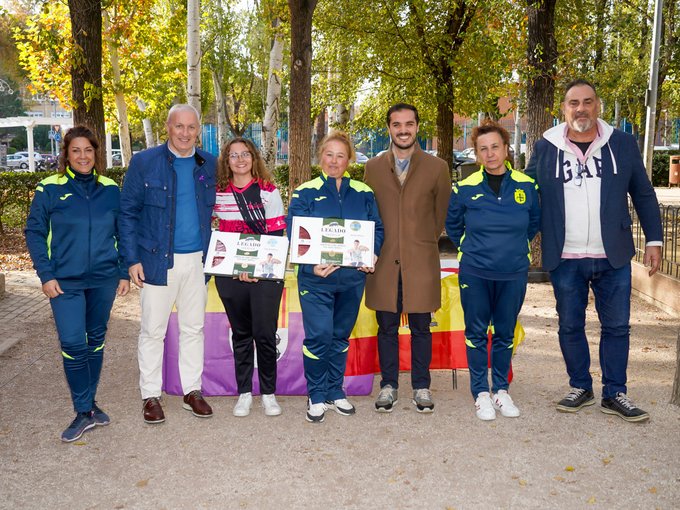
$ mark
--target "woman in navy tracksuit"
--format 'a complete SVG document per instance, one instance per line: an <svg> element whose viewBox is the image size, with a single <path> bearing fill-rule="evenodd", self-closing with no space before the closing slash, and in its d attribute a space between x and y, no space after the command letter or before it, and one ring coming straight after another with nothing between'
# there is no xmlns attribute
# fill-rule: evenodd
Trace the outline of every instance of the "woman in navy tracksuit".
<svg viewBox="0 0 680 510"><path fill-rule="evenodd" d="M374 261L371 267L366 266L351 268L331 264L307 265L298 265L298 286L305 333L303 348L305 374L309 398L306 419L311 422L320 422L324 420L325 411L330 408L342 415L353 415L356 409L347 399L342 387L349 345L349 335L356 321L365 283L366 273L373 272ZM346 133L334 132L323 139L319 151L319 157L322 175L299 186L293 193L288 212L287 227L289 238L291 234L292 217L299 216L366 220L375 222L374 249L376 260L383 240L383 227L372 190L364 183L350 179L346 170L355 155L352 143Z"/></svg>
<svg viewBox="0 0 680 510"><path fill-rule="evenodd" d="M104 169L97 155L98 141L90 129L77 125L66 133L59 158L59 173L45 179L37 186L25 230L26 242L45 295L49 297L61 346L64 368L76 415L72 423L60 436L64 442L76 441L86 431L97 425L107 425L110 421L108 415L98 407L95 398L103 360L103 353L107 324L115 295L125 295L129 289L129 278L120 261L117 249L118 234L119 188L114 181L101 175L96 169Z"/></svg>
<svg viewBox="0 0 680 510"><path fill-rule="evenodd" d="M508 162L509 133L495 122L488 121L473 130L472 139L481 169L455 185L451 197L446 223L446 231L453 243L458 247L460 264L459 277L460 294L465 323L465 337L471 388L478 418L485 420L494 420L498 409L504 417L517 417L520 413L508 393L508 377L513 348L514 330L526 291L528 269L530 261L530 242L539 230L540 213L537 187L531 178L513 169ZM492 329L492 348L491 357L493 398L489 391L487 342L489 325Z"/></svg>

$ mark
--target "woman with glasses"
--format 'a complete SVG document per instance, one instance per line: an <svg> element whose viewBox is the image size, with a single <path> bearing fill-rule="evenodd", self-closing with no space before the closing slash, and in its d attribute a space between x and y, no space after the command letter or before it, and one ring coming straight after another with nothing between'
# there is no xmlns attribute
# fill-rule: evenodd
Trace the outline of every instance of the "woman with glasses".
<svg viewBox="0 0 680 510"><path fill-rule="evenodd" d="M277 358L276 337L279 308L283 289L283 282L262 280L249 277L246 272L233 277L216 276L215 280L218 293L226 311L231 328L237 387L239 398L233 410L234 416L241 417L249 415L253 403L252 386L254 367L254 344L257 350L258 376L265 416L276 416L281 414L281 409L275 397L277 373ZM217 199L213 214L218 220L219 230L223 232L250 233L283 236L285 227L284 209L279 191L274 185L264 162L252 141L242 138L235 138L223 145L218 164Z"/></svg>
<svg viewBox="0 0 680 510"><path fill-rule="evenodd" d="M508 161L509 133L497 123L488 120L472 130L472 140L481 169L455 185L450 200L446 223L447 234L458 249L460 294L465 324L465 339L471 387L478 418L485 421L495 419L497 409L504 417L516 417L521 414L509 394L509 372L512 354L515 325L525 296L530 255L530 242L539 230L540 210L536 184L531 178L513 169ZM492 332L491 366L492 394L489 390L488 373L488 330Z"/></svg>
<svg viewBox="0 0 680 510"><path fill-rule="evenodd" d="M60 437L63 442L77 441L86 430L110 424L110 418L97 404L96 397L103 360L107 324L115 297L127 294L129 290L129 277L117 250L120 189L114 181L102 175L105 168L98 152L99 143L91 129L76 125L65 134L58 160L58 173L42 180L36 188L25 230L26 242L32 261L42 284L42 291L49 298L60 343L63 365L76 416Z"/></svg>

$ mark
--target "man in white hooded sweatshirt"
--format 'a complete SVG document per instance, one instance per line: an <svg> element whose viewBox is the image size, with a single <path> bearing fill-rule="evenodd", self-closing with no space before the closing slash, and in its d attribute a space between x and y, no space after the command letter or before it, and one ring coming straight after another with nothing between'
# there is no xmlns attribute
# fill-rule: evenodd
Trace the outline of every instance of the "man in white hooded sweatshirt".
<svg viewBox="0 0 680 510"><path fill-rule="evenodd" d="M557 411L574 413L595 403L590 368L590 355L585 330L585 313L588 302L589 287L593 289L601 330L599 353L602 376L602 392L601 411L632 422L649 420L649 415L628 399L626 386L630 328L631 262L634 250L628 201L630 195L646 238L644 263L651 266L650 277L658 270L661 261L662 229L657 199L647 176L635 138L613 128L598 118L601 106L594 86L586 80L575 80L567 85L562 106L565 122L548 130L536 144L526 172L538 182L542 205L541 227L543 267L550 272L559 316L559 342L570 380L571 391L557 405Z"/></svg>

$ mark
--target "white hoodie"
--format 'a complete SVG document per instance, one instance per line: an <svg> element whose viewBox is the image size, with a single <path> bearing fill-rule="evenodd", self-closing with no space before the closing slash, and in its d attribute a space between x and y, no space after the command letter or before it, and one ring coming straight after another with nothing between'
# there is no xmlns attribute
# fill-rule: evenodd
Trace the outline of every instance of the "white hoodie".
<svg viewBox="0 0 680 510"><path fill-rule="evenodd" d="M544 138L555 146L558 152L556 160L555 177L563 179L564 185L565 220L565 240L562 257L567 259L584 258L606 258L601 233L600 206L602 166L602 150L609 150L613 164L613 173L617 174L617 164L608 142L614 128L597 118L598 135L585 154L567 138L567 124L563 123L550 129L543 134Z"/></svg>

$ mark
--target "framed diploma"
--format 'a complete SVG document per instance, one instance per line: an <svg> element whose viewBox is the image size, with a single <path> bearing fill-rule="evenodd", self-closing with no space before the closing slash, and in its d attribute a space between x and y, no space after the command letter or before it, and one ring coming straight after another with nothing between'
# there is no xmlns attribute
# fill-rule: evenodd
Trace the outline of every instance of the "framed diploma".
<svg viewBox="0 0 680 510"><path fill-rule="evenodd" d="M373 266L374 228L374 222L348 219L305 217L296 217L292 221L291 244L291 262L299 264L331 264L350 267Z"/></svg>
<svg viewBox="0 0 680 510"><path fill-rule="evenodd" d="M283 280L285 276L286 259L289 245L288 240L285 236L274 236L213 231L211 237L204 269L205 274L225 276L235 276L241 273L245 273L254 278L276 280Z"/></svg>

